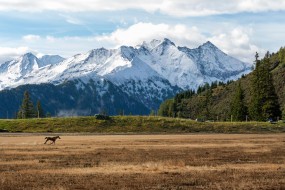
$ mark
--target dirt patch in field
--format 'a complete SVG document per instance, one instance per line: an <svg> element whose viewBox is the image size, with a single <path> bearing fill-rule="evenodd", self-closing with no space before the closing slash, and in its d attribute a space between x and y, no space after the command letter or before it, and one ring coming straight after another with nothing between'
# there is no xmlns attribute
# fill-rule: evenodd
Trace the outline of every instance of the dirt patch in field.
<svg viewBox="0 0 285 190"><path fill-rule="evenodd" d="M253 135L225 135L221 134L209 135L89 135L61 136L61 139L57 140L55 145L44 144L44 135L26 135L0 136L0 189L104 189L281 189L285 188L285 134Z"/></svg>

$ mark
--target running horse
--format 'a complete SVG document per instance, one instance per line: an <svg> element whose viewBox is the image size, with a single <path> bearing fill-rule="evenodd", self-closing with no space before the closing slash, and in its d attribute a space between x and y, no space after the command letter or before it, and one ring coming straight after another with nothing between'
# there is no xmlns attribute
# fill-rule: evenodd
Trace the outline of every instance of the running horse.
<svg viewBox="0 0 285 190"><path fill-rule="evenodd" d="M48 143L46 142L49 141L53 141L49 144L55 144L55 141L58 139L62 139L58 136L54 136L56 137L45 137L46 140L44 144Z"/></svg>

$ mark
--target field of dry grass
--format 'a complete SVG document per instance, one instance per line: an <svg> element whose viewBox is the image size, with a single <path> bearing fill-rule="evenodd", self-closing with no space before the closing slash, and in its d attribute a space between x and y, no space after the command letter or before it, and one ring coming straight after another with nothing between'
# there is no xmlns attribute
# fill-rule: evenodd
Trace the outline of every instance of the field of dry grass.
<svg viewBox="0 0 285 190"><path fill-rule="evenodd" d="M221 134L177 135L73 135L64 134L54 145L43 144L45 135L35 134L0 134L0 189L10 190L23 189L56 189L60 190L69 189L285 189L285 134Z"/></svg>

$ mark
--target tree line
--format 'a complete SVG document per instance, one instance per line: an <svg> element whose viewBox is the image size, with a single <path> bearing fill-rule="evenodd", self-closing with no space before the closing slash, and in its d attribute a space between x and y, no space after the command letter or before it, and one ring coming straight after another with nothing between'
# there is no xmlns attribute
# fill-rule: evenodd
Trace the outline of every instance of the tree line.
<svg viewBox="0 0 285 190"><path fill-rule="evenodd" d="M212 94L212 89L213 89L219 86L225 86L228 84L232 83L234 81L228 81L227 83L214 81L216 82L210 83L212 84L206 83L198 87L197 91L191 89L180 93L176 94L174 98L166 100L161 104L159 109L158 111L158 115L162 116L171 117L178 117L187 118L188 116L187 111L185 108L188 100L196 96L201 96L203 97L203 101L201 101L201 103L200 108L204 111L200 111L202 116L203 115L210 115L206 113L209 112L207 106L210 103Z"/></svg>
<svg viewBox="0 0 285 190"><path fill-rule="evenodd" d="M271 66L270 59L270 55L268 51L265 56L262 60L259 60L259 56L256 52L255 59L255 69L252 73L251 86L251 98L250 103L247 107L244 101L244 92L241 88L240 81L237 87L236 92L233 98L231 106L231 113L235 121L240 121L244 120L245 116L248 115L251 120L259 121L272 120L276 120L281 118L281 112L277 94L276 94L273 82L272 74L270 71Z"/></svg>
<svg viewBox="0 0 285 190"><path fill-rule="evenodd" d="M273 63L271 60L273 54L266 53L265 57L260 61L259 56L256 52L255 58L254 67L250 77L241 76L250 82L246 83L242 83L240 79L236 82L230 81L226 83L215 82L211 84L206 84L198 88L197 91L190 90L176 95L173 99L169 99L162 103L159 109L158 114L162 116L172 117L193 118L191 119L199 118L206 120L219 120L219 118L223 120L240 121L250 120L255 121L261 121L281 119L282 115L281 107L279 104L278 97L275 90L272 73L271 72L278 64L278 63L283 60L285 64L285 49L281 49L284 54L278 53L279 60ZM248 89L248 94L249 100L245 100L245 91L242 89ZM250 85L242 87L243 84ZM234 83L231 87L228 85ZM224 101L222 98L228 99ZM219 92L221 97L218 97ZM285 109L282 113L285 114ZM232 97L225 97L230 95ZM236 86L233 89L232 86Z"/></svg>

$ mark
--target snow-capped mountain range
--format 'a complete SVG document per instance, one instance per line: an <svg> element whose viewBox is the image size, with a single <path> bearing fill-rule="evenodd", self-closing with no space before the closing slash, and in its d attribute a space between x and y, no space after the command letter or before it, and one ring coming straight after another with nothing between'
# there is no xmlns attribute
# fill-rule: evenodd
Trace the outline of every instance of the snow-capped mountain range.
<svg viewBox="0 0 285 190"><path fill-rule="evenodd" d="M193 49L185 47L177 47L173 42L167 39L161 40L153 40L149 42L144 42L136 47L122 46L117 49L104 49L106 48L95 49L83 54L78 54L66 59L59 56L45 56L38 58L30 52L14 60L0 64L0 90L14 88L21 85L28 84L39 84L46 83L58 85L68 81L77 80L77 88L81 88L91 80L105 80L114 84L131 97L141 102L149 108L157 108L160 103L167 98L173 96L180 91L190 89L195 89L207 82L235 80L251 71L252 64L242 62L224 53L215 46L211 42L207 42L197 48Z"/></svg>

